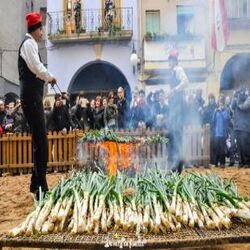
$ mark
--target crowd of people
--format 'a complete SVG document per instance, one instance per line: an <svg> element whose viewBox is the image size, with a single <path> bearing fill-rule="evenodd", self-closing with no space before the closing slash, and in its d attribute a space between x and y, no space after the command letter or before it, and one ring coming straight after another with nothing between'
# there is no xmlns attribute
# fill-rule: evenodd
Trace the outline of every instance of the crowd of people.
<svg viewBox="0 0 250 250"><path fill-rule="evenodd" d="M111 92L106 96L96 96L95 99L89 100L83 95L77 96L75 102L71 105L70 98L68 93L56 94L53 105L49 99L44 99L44 111L47 131L55 131L65 133L70 130L77 129L89 130L90 129L100 129L104 128L109 129L146 128L167 129L169 112L168 97L162 89L146 96L143 90L133 92L133 96L131 104L126 98L126 94L123 88L119 86L117 93ZM225 166L225 160L227 156L230 161L229 165L234 165L237 160L243 166L250 166L250 125L250 96L248 90L243 88L235 93L231 99L229 96L220 95L217 102L214 95L210 94L208 97L208 103L206 106L200 90L195 93L187 94L185 98L183 113L181 121L183 126L187 126L192 125L197 126L209 124L211 129L210 137L211 145L211 164L216 165ZM28 132L30 131L21 106L20 99L17 99L15 103L11 102L7 105L0 99L0 132L11 132L15 133Z"/></svg>

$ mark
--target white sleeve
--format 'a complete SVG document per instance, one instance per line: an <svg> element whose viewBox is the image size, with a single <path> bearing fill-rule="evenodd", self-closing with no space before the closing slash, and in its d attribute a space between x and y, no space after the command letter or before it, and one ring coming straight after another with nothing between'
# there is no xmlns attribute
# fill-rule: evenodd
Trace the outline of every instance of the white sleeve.
<svg viewBox="0 0 250 250"><path fill-rule="evenodd" d="M38 48L34 41L31 40L33 39L27 39L23 44L22 48L20 53L22 57L25 61L27 65L31 72L35 74L37 78L38 78L47 82L53 81L52 80L53 76L51 75L45 67L40 60L38 52Z"/></svg>
<svg viewBox="0 0 250 250"><path fill-rule="evenodd" d="M179 81L180 79L180 84L177 86L176 87L177 92L178 90L182 90L188 85L189 81L185 72L183 68L181 67L177 67L176 70L176 76Z"/></svg>

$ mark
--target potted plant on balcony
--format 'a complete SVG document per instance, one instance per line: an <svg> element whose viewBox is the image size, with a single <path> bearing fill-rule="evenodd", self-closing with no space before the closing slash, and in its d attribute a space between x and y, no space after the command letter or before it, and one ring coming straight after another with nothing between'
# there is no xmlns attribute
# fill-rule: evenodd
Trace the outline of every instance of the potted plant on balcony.
<svg viewBox="0 0 250 250"><path fill-rule="evenodd" d="M152 41L152 33L151 32L147 32L144 36L145 41Z"/></svg>

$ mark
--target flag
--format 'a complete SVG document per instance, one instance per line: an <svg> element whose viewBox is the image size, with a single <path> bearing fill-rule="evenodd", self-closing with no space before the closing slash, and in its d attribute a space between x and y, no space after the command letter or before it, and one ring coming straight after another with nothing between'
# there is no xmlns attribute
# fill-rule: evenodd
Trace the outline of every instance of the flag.
<svg viewBox="0 0 250 250"><path fill-rule="evenodd" d="M212 48L213 48L218 51L223 51L226 46L229 35L229 34L226 9L225 2L224 0L212 0L212 29L211 44Z"/></svg>

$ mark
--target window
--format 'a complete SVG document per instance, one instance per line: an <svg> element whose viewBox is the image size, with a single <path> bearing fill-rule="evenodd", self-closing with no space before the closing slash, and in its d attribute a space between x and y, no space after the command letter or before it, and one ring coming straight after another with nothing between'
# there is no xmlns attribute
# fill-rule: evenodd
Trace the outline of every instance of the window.
<svg viewBox="0 0 250 250"><path fill-rule="evenodd" d="M226 0L227 14L229 19L242 18L249 18L250 16L250 0Z"/></svg>
<svg viewBox="0 0 250 250"><path fill-rule="evenodd" d="M187 35L194 34L194 8L191 6L177 6L177 31L178 35Z"/></svg>
<svg viewBox="0 0 250 250"><path fill-rule="evenodd" d="M152 34L159 34L160 32L160 10L148 10L150 11L146 11L146 32L150 32Z"/></svg>

